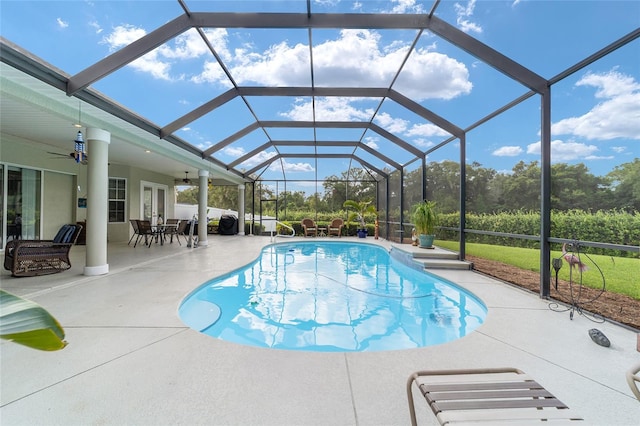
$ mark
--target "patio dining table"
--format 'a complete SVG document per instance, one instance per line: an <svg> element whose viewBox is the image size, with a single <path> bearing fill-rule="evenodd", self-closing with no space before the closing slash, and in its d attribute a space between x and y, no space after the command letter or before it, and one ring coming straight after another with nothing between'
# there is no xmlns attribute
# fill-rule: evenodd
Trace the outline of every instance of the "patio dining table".
<svg viewBox="0 0 640 426"><path fill-rule="evenodd" d="M157 224L152 226L153 234L154 234L156 243L159 241L162 246L165 241L167 234L172 235L177 228L178 224Z"/></svg>

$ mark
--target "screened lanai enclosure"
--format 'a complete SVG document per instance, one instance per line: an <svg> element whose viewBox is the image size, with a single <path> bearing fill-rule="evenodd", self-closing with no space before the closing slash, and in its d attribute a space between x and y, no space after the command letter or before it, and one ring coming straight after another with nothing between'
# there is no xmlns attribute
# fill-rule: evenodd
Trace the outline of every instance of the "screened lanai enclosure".
<svg viewBox="0 0 640 426"><path fill-rule="evenodd" d="M143 2L154 12L143 20L134 15L128 23L95 21L94 26L105 25L97 39L102 48L59 59L35 52L70 74L65 86L66 94L92 104L92 91L99 91L116 101L106 109L157 137L160 143L171 144L208 161L212 167L246 182L245 211L256 215L273 214L282 222L299 222L302 215L325 222L336 216L346 217L344 200L369 200L376 206L382 238L405 243L412 232L411 207L423 199L435 200L441 218L438 239L456 241L462 259L467 241L488 241L540 249L541 296L549 296L552 247L578 240L587 247L637 256L639 234L630 229L600 239L592 229L554 225L553 217L578 211L628 213L637 221L640 197L634 177L640 177L638 140L640 136L640 8L637 2L611 1L558 2L538 1L483 2L399 1L328 2L316 1L208 2L181 0L173 2ZM485 218L518 212L518 226ZM145 8L117 3L131 13L141 13ZM67 39L67 49L74 50L74 39ZM105 13L99 1L95 13Z"/></svg>

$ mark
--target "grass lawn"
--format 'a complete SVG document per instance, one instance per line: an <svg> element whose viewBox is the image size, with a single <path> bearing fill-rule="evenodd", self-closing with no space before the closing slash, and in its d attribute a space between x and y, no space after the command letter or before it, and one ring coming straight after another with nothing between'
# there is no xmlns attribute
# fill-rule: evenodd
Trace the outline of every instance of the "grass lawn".
<svg viewBox="0 0 640 426"><path fill-rule="evenodd" d="M589 287L602 288L602 278L597 267L601 270L605 280L607 291L627 295L635 299L640 299L640 259L616 257L601 255L589 255L590 261L585 255L581 255L581 260L590 268L582 275L583 284ZM532 249L473 243L466 243L466 254L497 261L524 269L539 272L540 255L538 249ZM457 242L439 240L434 243L440 247L456 251L459 247ZM568 263L564 262L559 274L559 279L569 280L569 270ZM560 251L551 251L552 259L562 256ZM573 278L574 282L579 282L580 276L574 268ZM555 280L555 272L552 268L551 275Z"/></svg>

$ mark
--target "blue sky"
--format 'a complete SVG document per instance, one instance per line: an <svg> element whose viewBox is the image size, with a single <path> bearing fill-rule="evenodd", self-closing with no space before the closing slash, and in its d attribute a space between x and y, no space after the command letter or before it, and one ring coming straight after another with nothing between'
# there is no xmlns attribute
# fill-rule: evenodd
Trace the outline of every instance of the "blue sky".
<svg viewBox="0 0 640 426"><path fill-rule="evenodd" d="M435 15L548 79L640 26L640 1L541 1L537 0L479 1L441 1ZM552 162L583 163L595 174L602 175L640 155L640 39L566 78L552 88ZM1 35L71 75L73 75L183 13L178 1L1 1L0 5ZM94 88L162 127L231 88L222 69L197 33L192 29L94 84ZM425 30L392 88L463 129L528 91L524 87L437 36ZM314 29L312 36L316 86L388 87L418 32L413 31ZM205 29L205 33L239 86L309 86L309 36L307 30L221 29ZM536 96L467 134L467 161L507 172L518 162L539 160L540 99ZM374 123L424 151L448 138L447 133L395 103L374 98L316 98L316 120L368 121L377 109ZM177 135L204 150L255 121L245 103L238 98L178 131ZM434 1L368 1L310 0L313 13L428 13ZM350 161L288 158L263 173L263 179L284 177L292 180L321 178L346 170ZM306 12L306 1L185 1L192 12ZM311 98L248 98L251 108L261 120L311 120ZM359 140L403 165L415 157L373 131L318 129L317 140ZM261 129L213 154L227 164L268 141ZM313 129L268 129L272 140L313 139ZM457 141L429 155L428 161L459 160ZM247 170L275 153L271 149L240 165ZM386 167L379 159L361 150L357 153L376 167ZM306 148L282 148L289 153L309 152ZM346 146L333 152L352 152Z"/></svg>

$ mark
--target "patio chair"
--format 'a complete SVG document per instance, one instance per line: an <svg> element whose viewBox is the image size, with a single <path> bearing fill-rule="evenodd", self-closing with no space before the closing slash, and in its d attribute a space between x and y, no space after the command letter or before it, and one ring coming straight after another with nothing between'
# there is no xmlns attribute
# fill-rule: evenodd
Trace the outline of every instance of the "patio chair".
<svg viewBox="0 0 640 426"><path fill-rule="evenodd" d="M334 218L328 227L328 233L327 231L328 236L335 235L339 237L341 237L341 231L344 225L344 223L343 219L339 218Z"/></svg>
<svg viewBox="0 0 640 426"><path fill-rule="evenodd" d="M640 401L640 362L633 367L627 371L626 376L627 382L636 398Z"/></svg>
<svg viewBox="0 0 640 426"><path fill-rule="evenodd" d="M129 246L130 244L134 237L137 238L139 237L138 220L134 219L130 219L130 223L133 229L133 234L130 239L128 243Z"/></svg>
<svg viewBox="0 0 640 426"><path fill-rule="evenodd" d="M12 276L19 277L43 275L57 273L71 268L71 262L69 256L70 249L76 241L83 226L76 224L69 224L62 226L56 235L53 240L12 240L7 243L5 249L4 268L11 272Z"/></svg>
<svg viewBox="0 0 640 426"><path fill-rule="evenodd" d="M456 424L460 422L482 425L505 424L527 424L538 421L553 421L566 422L583 420L542 386L522 371L514 368L498 368L494 369L474 369L419 371L412 374L407 381L407 394L412 425L417 425L414 403L413 384L415 383L441 425Z"/></svg>
<svg viewBox="0 0 640 426"><path fill-rule="evenodd" d="M157 237L158 235L152 226L150 220L137 220L138 232L138 236L134 245L134 249L136 247L138 242L140 238L144 237L145 245L149 247L153 241L154 237Z"/></svg>
<svg viewBox="0 0 640 426"><path fill-rule="evenodd" d="M318 229L315 222L311 219L310 218L306 218L301 221L301 223L303 230L303 236L306 236L305 237L309 235L317 236Z"/></svg>
<svg viewBox="0 0 640 426"><path fill-rule="evenodd" d="M180 236L183 236L187 242L187 235L186 235L188 224L189 226L189 221L185 220L181 220L175 219L177 222L177 225L167 229L167 232L170 237L170 242L173 243L173 237L175 236L178 243L181 245ZM174 220L169 218L168 222Z"/></svg>

